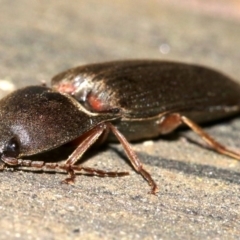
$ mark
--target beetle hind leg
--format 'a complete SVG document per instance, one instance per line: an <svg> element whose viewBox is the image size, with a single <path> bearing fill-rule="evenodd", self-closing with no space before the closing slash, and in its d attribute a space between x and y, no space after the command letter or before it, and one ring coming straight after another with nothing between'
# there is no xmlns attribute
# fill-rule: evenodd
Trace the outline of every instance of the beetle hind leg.
<svg viewBox="0 0 240 240"><path fill-rule="evenodd" d="M170 114L163 117L159 125L159 131L161 134L165 134L171 132L179 126L183 124L184 124L194 131L194 132L202 138L204 142L208 144L212 149L221 154L226 155L230 157L235 159L240 160L240 153L235 152L229 149L218 142L207 133L198 125L190 119L187 117L178 113L172 113L174 114Z"/></svg>
<svg viewBox="0 0 240 240"><path fill-rule="evenodd" d="M240 153L235 152L229 149L218 142L214 139L208 134L199 126L194 122L188 118L184 116L180 116L183 123L189 127L205 141L212 149L221 154L226 155L237 160L240 160Z"/></svg>

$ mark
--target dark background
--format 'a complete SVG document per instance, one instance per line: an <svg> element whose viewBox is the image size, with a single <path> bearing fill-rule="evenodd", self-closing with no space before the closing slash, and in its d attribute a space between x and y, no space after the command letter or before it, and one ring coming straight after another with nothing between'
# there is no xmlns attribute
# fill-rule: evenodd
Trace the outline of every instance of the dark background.
<svg viewBox="0 0 240 240"><path fill-rule="evenodd" d="M114 144L91 157L84 165L107 170L130 171L130 176L119 178L103 178L79 176L75 185L69 186L60 184L66 175L15 171L5 171L0 173L0 239L162 239L239 239L240 233L240 187L240 162L218 154L186 139L190 139L202 143L191 131L184 131L171 138L162 138L132 145L160 187L159 193L155 196L147 194L149 188L147 184L127 163L119 144ZM118 59L135 58L148 58L174 60L201 64L221 70L240 82L240 19L239 15L240 1L228 0L217 1L183 0L125 0L117 1L107 0L45 1L34 1L26 0L18 1L0 0L0 92L2 96L13 90L27 85L38 84L44 79L49 85L52 76L70 67L86 63ZM234 149L240 149L240 122L237 118L206 127L207 131L221 142Z"/></svg>

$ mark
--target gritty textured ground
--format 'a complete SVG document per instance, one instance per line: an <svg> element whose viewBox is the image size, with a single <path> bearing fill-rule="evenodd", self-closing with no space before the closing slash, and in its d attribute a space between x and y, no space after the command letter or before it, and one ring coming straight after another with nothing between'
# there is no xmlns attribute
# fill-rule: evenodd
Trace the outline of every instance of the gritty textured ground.
<svg viewBox="0 0 240 240"><path fill-rule="evenodd" d="M78 177L75 185L63 185L59 183L66 175L62 174L38 173L22 171L5 171L0 173L0 239L52 239L199 239L240 239L240 162L212 152L201 146L202 142L190 131L182 131L170 138L163 138L133 145L144 164L158 184L160 189L159 193L155 196L147 194L149 188L147 184L129 165L120 145L113 144L92 155L85 165L107 170L130 171L130 176L119 178L103 178L83 176ZM67 68L85 63L117 59L138 58L170 59L207 65L224 71L240 82L240 38L239 1L230 0L214 1L183 1L180 6L178 1L137 0L129 1L96 0L70 1L63 0L51 1L32 1L28 0L16 1L0 0L1 8L0 13L0 84L1 96L15 88L39 83L44 79L48 84L53 75ZM240 149L240 120L236 118L205 128L209 133L221 142L235 149Z"/></svg>

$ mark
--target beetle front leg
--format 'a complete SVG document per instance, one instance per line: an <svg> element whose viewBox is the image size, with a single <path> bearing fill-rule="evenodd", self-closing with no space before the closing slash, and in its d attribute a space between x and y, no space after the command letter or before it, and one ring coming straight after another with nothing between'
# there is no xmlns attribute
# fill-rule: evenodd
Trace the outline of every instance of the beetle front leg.
<svg viewBox="0 0 240 240"><path fill-rule="evenodd" d="M19 159L6 157L2 157L3 162L4 163L0 165L0 170L4 170L7 166L11 166L20 169L32 168L37 169L42 171L51 170L62 170L67 171L70 175L71 176L64 181L62 182L69 183L73 183L75 178L75 174L74 171L79 172L83 172L83 171L91 174L94 175L102 177L119 177L129 175L129 173L127 172L121 172L105 171L93 168L86 167L79 165L71 165L64 163L49 162L41 161L35 161L24 159Z"/></svg>
<svg viewBox="0 0 240 240"><path fill-rule="evenodd" d="M64 169L65 171L66 166L62 167L60 166L64 166L62 164L40 161L35 161L24 159L20 159L9 157L2 156L1 160L2 160L4 164L3 165L3 169L7 167L8 166L18 168L25 167L38 169L42 170L47 169L55 169L59 168L60 169Z"/></svg>
<svg viewBox="0 0 240 240"><path fill-rule="evenodd" d="M90 130L90 131L86 133L86 137L84 139L78 146L75 151L71 154L65 162L65 164L74 165L82 156L86 151L91 146L96 142L106 129L107 128L105 124L101 124L99 125L98 125L94 128Z"/></svg>
<svg viewBox="0 0 240 240"><path fill-rule="evenodd" d="M98 140L100 136L106 132L108 133L109 130L107 125L105 124L100 124L91 130L87 133L85 138L75 150L68 158L65 162L65 165L69 167L66 169L70 176L70 177L65 179L63 182L66 183L73 183L75 179L75 175L74 171L80 171L82 170L91 174L96 174L103 177L107 176L112 177L117 177L124 176L128 175L128 172L119 172L105 171L87 167L75 165L75 164L90 147Z"/></svg>
<svg viewBox="0 0 240 240"><path fill-rule="evenodd" d="M70 167L72 166L79 160L89 147L93 145L102 134L106 128L105 125L99 124L101 125L99 125L88 132L86 137L74 151L68 158L65 162L65 165L69 166L69 169L67 169L67 173L68 172L70 176L64 180L63 179L63 183L73 183L75 179L75 175L74 170Z"/></svg>

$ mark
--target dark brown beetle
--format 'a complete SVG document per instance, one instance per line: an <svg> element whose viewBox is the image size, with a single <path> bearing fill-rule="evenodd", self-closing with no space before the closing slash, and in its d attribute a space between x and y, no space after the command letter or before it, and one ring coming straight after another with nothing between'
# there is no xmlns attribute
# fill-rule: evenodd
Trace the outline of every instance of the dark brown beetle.
<svg viewBox="0 0 240 240"><path fill-rule="evenodd" d="M240 155L226 148L217 142L196 124L233 115L239 112L240 100L240 86L219 72L203 67L179 63L155 61L117 61L108 63L94 64L73 68L55 76L52 81L52 87L56 92L45 87L30 87L16 91L0 101L0 129L1 133L0 142L1 160L7 165L17 166L22 165L43 168L60 168L70 172L70 178L65 181L73 181L75 176L74 171L83 170L101 175L120 176L128 173L106 172L76 165L76 163L87 149L101 136L102 140L119 140L123 146L126 153L133 166L148 182L151 186L151 193L156 193L158 187L151 176L143 167L128 141L140 140L156 137L161 134L168 134L184 123L199 135L215 150L221 153L240 160ZM19 159L28 156L56 148L79 137L83 136L83 140L76 149L69 157L64 164L37 162Z"/></svg>

